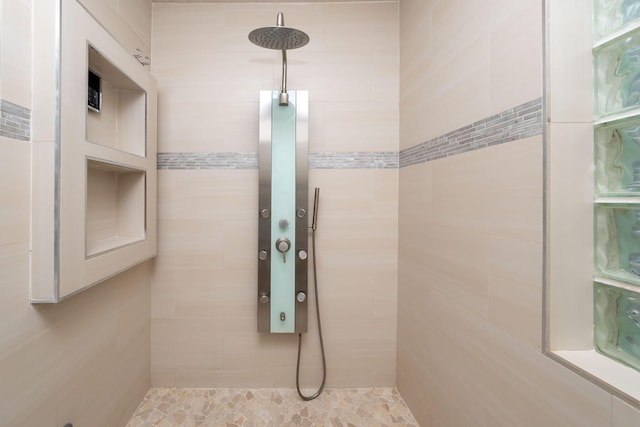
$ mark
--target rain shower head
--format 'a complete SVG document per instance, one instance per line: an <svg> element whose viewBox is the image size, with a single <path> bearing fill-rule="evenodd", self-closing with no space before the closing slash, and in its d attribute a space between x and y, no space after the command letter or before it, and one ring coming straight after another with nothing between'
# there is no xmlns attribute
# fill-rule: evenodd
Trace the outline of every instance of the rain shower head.
<svg viewBox="0 0 640 427"><path fill-rule="evenodd" d="M284 20L283 13L279 12L277 19L277 25L273 27L265 27L256 29L251 32L248 37L250 41L258 46L265 48L279 50L289 50L299 48L306 45L309 41L309 36L302 31L284 26Z"/></svg>
<svg viewBox="0 0 640 427"><path fill-rule="evenodd" d="M282 51L282 84L279 104L284 106L288 105L288 96L286 87L287 71L287 56L286 51L304 46L309 42L309 36L302 31L284 26L284 15L280 11L277 16L277 25L274 27L265 27L254 30L250 33L248 37L250 41L260 47Z"/></svg>

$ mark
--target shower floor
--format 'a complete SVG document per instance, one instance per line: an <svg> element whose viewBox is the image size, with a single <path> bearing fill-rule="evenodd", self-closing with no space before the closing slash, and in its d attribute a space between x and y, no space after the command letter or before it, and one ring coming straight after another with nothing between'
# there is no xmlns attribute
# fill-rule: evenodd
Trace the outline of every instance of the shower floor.
<svg viewBox="0 0 640 427"><path fill-rule="evenodd" d="M126 427L157 426L163 427L186 426L216 427L305 426L355 427L402 426L419 426L402 398L395 388L339 389L326 390L315 400L308 402L301 401L295 390L281 389L197 389L151 388L138 407Z"/></svg>

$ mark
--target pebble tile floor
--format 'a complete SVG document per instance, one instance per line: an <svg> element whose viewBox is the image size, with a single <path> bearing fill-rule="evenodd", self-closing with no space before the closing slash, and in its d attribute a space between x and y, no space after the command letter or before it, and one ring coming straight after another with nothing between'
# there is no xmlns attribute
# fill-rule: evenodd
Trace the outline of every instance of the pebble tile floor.
<svg viewBox="0 0 640 427"><path fill-rule="evenodd" d="M260 427L264 426L283 427L293 426L342 427L420 427L402 398L395 388L339 389L326 390L315 400L308 402L302 401L295 390L281 389L205 389L151 388L128 423L126 427L145 427L149 426L170 427Z"/></svg>

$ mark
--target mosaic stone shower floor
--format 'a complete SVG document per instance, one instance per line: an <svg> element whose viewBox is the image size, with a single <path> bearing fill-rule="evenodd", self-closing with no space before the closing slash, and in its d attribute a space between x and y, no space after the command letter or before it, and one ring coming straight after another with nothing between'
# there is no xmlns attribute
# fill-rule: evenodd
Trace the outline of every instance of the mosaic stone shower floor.
<svg viewBox="0 0 640 427"><path fill-rule="evenodd" d="M420 427L402 398L395 388L341 389L326 390L315 400L308 402L302 401L295 390L281 389L196 389L152 388L146 395L126 427L158 426L163 427L263 427L305 426L324 427L380 427L384 426L403 427Z"/></svg>

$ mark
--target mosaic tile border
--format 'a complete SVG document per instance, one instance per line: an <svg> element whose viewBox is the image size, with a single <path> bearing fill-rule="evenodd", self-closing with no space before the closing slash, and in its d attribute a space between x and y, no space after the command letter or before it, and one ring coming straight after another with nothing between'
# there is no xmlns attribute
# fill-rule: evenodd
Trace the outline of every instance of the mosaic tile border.
<svg viewBox="0 0 640 427"><path fill-rule="evenodd" d="M491 146L542 134L543 130L542 103L542 98L538 98L531 101L524 103L430 140L400 151L399 156L400 168L455 155Z"/></svg>
<svg viewBox="0 0 640 427"><path fill-rule="evenodd" d="M160 152L157 158L157 169L175 169L179 170L202 169L258 169L258 153L251 152L247 153L230 152L212 153L172 152ZM309 153L309 168L314 169L363 169L367 168L384 169L398 169L398 152L322 152L322 153Z"/></svg>
<svg viewBox="0 0 640 427"><path fill-rule="evenodd" d="M30 109L21 106L4 100L0 100L0 136L6 137L23 141L29 141L31 137L31 113Z"/></svg>
<svg viewBox="0 0 640 427"><path fill-rule="evenodd" d="M202 153L194 152L160 152L157 156L157 169L176 169L180 170L199 169L258 169L258 153L220 152L221 153L209 152Z"/></svg>
<svg viewBox="0 0 640 427"><path fill-rule="evenodd" d="M309 167L312 169L397 169L399 164L398 152L332 152L310 153L309 158Z"/></svg>

